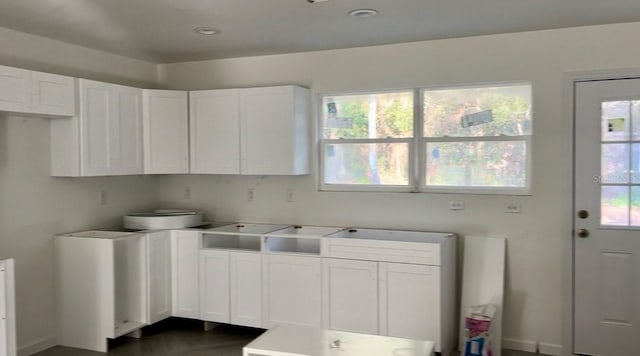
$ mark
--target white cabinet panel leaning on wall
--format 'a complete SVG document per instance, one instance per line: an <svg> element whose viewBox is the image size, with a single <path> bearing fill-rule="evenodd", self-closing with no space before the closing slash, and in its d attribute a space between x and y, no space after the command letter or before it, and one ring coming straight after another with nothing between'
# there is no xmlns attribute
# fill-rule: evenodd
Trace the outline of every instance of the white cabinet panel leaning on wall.
<svg viewBox="0 0 640 356"><path fill-rule="evenodd" d="M16 356L16 334L15 313L14 270L14 262L12 258L7 260L0 260L0 356Z"/></svg>

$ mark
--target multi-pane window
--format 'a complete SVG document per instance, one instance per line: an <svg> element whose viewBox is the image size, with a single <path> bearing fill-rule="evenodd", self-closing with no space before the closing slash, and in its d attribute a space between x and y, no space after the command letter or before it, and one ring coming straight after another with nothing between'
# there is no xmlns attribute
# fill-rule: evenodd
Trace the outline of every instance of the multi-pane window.
<svg viewBox="0 0 640 356"><path fill-rule="evenodd" d="M389 189L399 191L440 191L506 193L528 193L530 172L531 118L531 84L506 84L491 86L403 91L395 92L323 96L322 105L321 173L322 177L321 188L327 190L370 190Z"/></svg>

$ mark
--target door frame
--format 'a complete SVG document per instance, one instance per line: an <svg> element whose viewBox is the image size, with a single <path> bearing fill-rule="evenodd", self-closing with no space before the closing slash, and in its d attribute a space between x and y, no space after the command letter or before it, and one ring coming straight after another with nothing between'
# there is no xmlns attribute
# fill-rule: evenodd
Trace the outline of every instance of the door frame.
<svg viewBox="0 0 640 356"><path fill-rule="evenodd" d="M562 292L562 337L563 347L562 356L573 356L574 332L573 318L574 314L573 298L574 294L574 264L575 260L573 232L574 228L574 213L576 209L574 205L574 191L575 169L574 163L575 131L575 85L579 82L618 79L635 79L640 78L640 68L628 68L624 69L614 69L579 71L568 71L563 74L563 117L565 121L565 128L570 134L570 140L566 141L565 151L570 163L570 177L564 185L567 193L568 209L564 216L563 229L566 233L567 238L563 242L563 254L564 258L562 276L563 283Z"/></svg>

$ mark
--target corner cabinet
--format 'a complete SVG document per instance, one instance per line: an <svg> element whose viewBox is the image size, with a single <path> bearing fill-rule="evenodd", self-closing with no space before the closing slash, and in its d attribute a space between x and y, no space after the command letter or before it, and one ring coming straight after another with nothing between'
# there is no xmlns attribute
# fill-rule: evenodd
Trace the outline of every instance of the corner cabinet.
<svg viewBox="0 0 640 356"><path fill-rule="evenodd" d="M309 90L298 86L277 86L257 88L195 91L190 92L191 162L191 173L204 174L282 175L304 175L309 173Z"/></svg>
<svg viewBox="0 0 640 356"><path fill-rule="evenodd" d="M188 96L186 91L156 90L143 90L143 131L144 153L144 174L180 174L189 172Z"/></svg>
<svg viewBox="0 0 640 356"><path fill-rule="evenodd" d="M95 176L143 174L142 117L142 89L81 79L79 79L79 115L72 118L51 120L51 134L52 176Z"/></svg>

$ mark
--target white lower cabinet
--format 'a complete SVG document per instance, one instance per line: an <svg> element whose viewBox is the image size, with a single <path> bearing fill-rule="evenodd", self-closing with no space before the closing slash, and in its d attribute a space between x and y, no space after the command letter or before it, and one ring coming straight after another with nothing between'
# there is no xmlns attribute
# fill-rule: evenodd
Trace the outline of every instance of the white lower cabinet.
<svg viewBox="0 0 640 356"><path fill-rule="evenodd" d="M238 252L225 250L203 249L200 253L200 319L208 321L255 327L262 327L261 297L261 254L257 252Z"/></svg>
<svg viewBox="0 0 640 356"><path fill-rule="evenodd" d="M200 232L195 230L173 230L171 238L172 268L171 280L172 288L172 316L196 319L200 318L200 297L199 293L200 289L199 270L199 246Z"/></svg>
<svg viewBox="0 0 640 356"><path fill-rule="evenodd" d="M322 267L321 258L317 257L267 254L263 256L263 306L265 318L265 327L269 328L279 325L295 325L315 327L321 328L322 324Z"/></svg>
<svg viewBox="0 0 640 356"><path fill-rule="evenodd" d="M168 230L147 233L147 256L148 266L147 271L149 287L148 290L148 322L151 324L170 317L172 313L172 295L171 272L171 231Z"/></svg>
<svg viewBox="0 0 640 356"><path fill-rule="evenodd" d="M327 329L365 333L377 335L379 331L378 324L378 267L377 262L341 259L325 258L322 263L323 269L323 298L324 302L323 319L323 327Z"/></svg>

